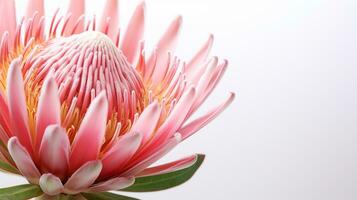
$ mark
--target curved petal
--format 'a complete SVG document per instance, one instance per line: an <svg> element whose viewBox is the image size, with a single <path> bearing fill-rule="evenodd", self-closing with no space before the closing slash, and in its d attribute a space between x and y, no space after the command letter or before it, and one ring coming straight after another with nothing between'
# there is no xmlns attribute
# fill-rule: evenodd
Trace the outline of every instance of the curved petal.
<svg viewBox="0 0 357 200"><path fill-rule="evenodd" d="M111 176L118 175L118 174L123 166L132 157L139 147L141 142L142 137L140 133L127 133L115 143L111 149L106 153L102 159L103 167L100 178L102 179L107 178Z"/></svg>
<svg viewBox="0 0 357 200"><path fill-rule="evenodd" d="M197 155L192 155L179 160L175 161L165 164L149 168L144 169L143 171L136 175L136 177L140 177L156 175L160 174L167 173L183 169L189 167L194 164L197 160Z"/></svg>
<svg viewBox="0 0 357 200"><path fill-rule="evenodd" d="M206 59L210 52L213 44L214 36L211 34L208 39L201 48L188 62L185 69L185 73L190 73L191 70L194 70L194 67L198 67L199 63L200 64Z"/></svg>
<svg viewBox="0 0 357 200"><path fill-rule="evenodd" d="M8 143L7 142L12 133L11 132L11 127L9 113L8 105L7 101L6 96L3 92L0 92L0 111L1 109L0 118L0 123L2 127L4 130L2 131L4 135L1 134L1 139L4 143Z"/></svg>
<svg viewBox="0 0 357 200"><path fill-rule="evenodd" d="M151 135L157 126L158 122L160 118L161 112L160 106L159 106L157 101L154 101L154 102L144 109L144 110L140 115L138 119L133 126L131 130L134 132L138 132L142 134L143 138L142 143L145 143L149 138L150 140Z"/></svg>
<svg viewBox="0 0 357 200"><path fill-rule="evenodd" d="M124 35L121 46L121 49L126 57L127 57L128 61L133 64L140 52L140 42L143 38L145 26L145 6L146 8L145 2L141 2L143 3L139 4L134 12L133 16L131 18L125 34Z"/></svg>
<svg viewBox="0 0 357 200"><path fill-rule="evenodd" d="M164 76L164 72L166 72L167 64L169 57L168 52L173 52L174 48L175 49L179 33L182 23L182 17L178 16L170 25L166 32L164 34L159 41L157 45L157 55L155 68L152 76L152 80L154 84L158 83L162 80ZM153 64L152 63L154 59L154 55L153 53L149 59L149 64Z"/></svg>
<svg viewBox="0 0 357 200"><path fill-rule="evenodd" d="M205 90L201 93L201 97L196 100L189 113L188 116L189 117L197 110L213 91L220 81L224 74L226 70L228 65L228 61L226 60L223 61L223 62L216 67L215 71L211 76L209 79L209 83L206 85Z"/></svg>
<svg viewBox="0 0 357 200"><path fill-rule="evenodd" d="M156 134L156 140L162 141L166 139L171 137L184 122L185 119L194 101L196 94L196 89L192 86L179 100L163 124L158 130Z"/></svg>
<svg viewBox="0 0 357 200"><path fill-rule="evenodd" d="M80 20L81 16L85 14L85 0L70 0L70 1L68 9L66 16L66 19L70 14L70 18L67 24L65 32L65 35L70 35L78 22L79 23L76 28L74 32L75 34L80 33L84 30L84 20L79 21L77 20Z"/></svg>
<svg viewBox="0 0 357 200"><path fill-rule="evenodd" d="M16 20L16 16L15 1L13 0L4 0L0 1L0 12L3 19L1 20L0 21L0 38L2 37L3 33L7 31L8 32L10 37L10 41L13 41L15 35L16 29L16 24L17 24ZM10 42L11 44L13 43L11 42Z"/></svg>
<svg viewBox="0 0 357 200"><path fill-rule="evenodd" d="M101 182L94 185L89 188L88 192L102 192L114 190L118 190L123 189L130 186L135 183L135 178L133 177L117 177L104 182Z"/></svg>
<svg viewBox="0 0 357 200"><path fill-rule="evenodd" d="M229 97L221 104L210 111L206 114L191 122L180 129L179 131L182 135L184 139L188 138L190 136L200 129L206 125L216 117L227 107L231 104L235 97L235 93L231 93Z"/></svg>
<svg viewBox="0 0 357 200"><path fill-rule="evenodd" d="M197 94L195 98L195 101L188 115L189 116L200 106L205 98L205 95L207 91L207 89L215 73L219 68L218 63L218 59L219 58L215 57L210 60L210 61L203 73L200 74L200 77L198 82L197 83L196 88Z"/></svg>
<svg viewBox="0 0 357 200"><path fill-rule="evenodd" d="M85 164L76 171L68 180L64 186L64 192L68 194L75 194L85 190L93 184L96 180L100 173L102 169L102 165L101 161L95 160L97 161L90 161Z"/></svg>
<svg viewBox="0 0 357 200"><path fill-rule="evenodd" d="M28 115L26 105L24 87L23 79L22 74L20 69L21 67L21 58L16 58L18 59L13 60L10 66L8 74L7 86L8 102L9 109L12 122L12 128L13 132L18 138L22 145L26 148L28 152L32 155L33 153L31 138L28 125Z"/></svg>
<svg viewBox="0 0 357 200"><path fill-rule="evenodd" d="M155 149L151 151L148 151L151 153L147 154L142 154L141 158L145 158L133 166L122 174L122 176L135 176L149 166L154 163L165 155L175 147L182 139L182 138L181 134L177 133L172 137L167 141L167 142L162 145L158 147L154 147Z"/></svg>
<svg viewBox="0 0 357 200"><path fill-rule="evenodd" d="M105 7L102 14L100 24L100 31L104 32L106 29L108 27L107 34L115 43L117 35L117 34L119 30L119 0L107 0L106 3ZM111 20L109 22L109 24L106 23L108 23L107 19Z"/></svg>
<svg viewBox="0 0 357 200"><path fill-rule="evenodd" d="M37 152L41 143L44 132L47 127L52 124L56 124L61 125L61 117L60 102L58 94L58 88L56 83L51 73L46 77L46 78L42 87L41 92L39 99L36 120L36 133L35 148Z"/></svg>
<svg viewBox="0 0 357 200"><path fill-rule="evenodd" d="M22 146L20 142L16 137L13 137L9 139L8 144L8 148L9 152L21 174L31 183L37 184L39 179L41 175L26 149Z"/></svg>
<svg viewBox="0 0 357 200"><path fill-rule="evenodd" d="M53 196L56 195L60 194L63 191L64 187L60 179L57 177L51 174L43 174L40 179L39 182L39 184L42 190L45 194Z"/></svg>
<svg viewBox="0 0 357 200"><path fill-rule="evenodd" d="M105 133L108 111L108 104L105 92L101 92L93 101L90 105L85 115L78 131L76 135L72 144L72 151L70 157L70 173L74 172L77 169L86 162L97 159L101 148Z"/></svg>
<svg viewBox="0 0 357 200"><path fill-rule="evenodd" d="M69 157L70 143L66 132L63 128L58 125L52 125L48 126L43 137L39 151L39 155L41 164L42 171L49 172L63 179L65 176L68 169L68 162Z"/></svg>

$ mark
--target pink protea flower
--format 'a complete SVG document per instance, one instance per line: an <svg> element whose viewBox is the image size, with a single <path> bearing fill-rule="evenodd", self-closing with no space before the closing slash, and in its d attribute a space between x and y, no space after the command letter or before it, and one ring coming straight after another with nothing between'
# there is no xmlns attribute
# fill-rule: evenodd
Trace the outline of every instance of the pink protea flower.
<svg viewBox="0 0 357 200"><path fill-rule="evenodd" d="M138 5L122 38L118 24L118 0L108 0L102 15L98 21L95 17L88 19L84 14L84 0L72 0L66 15L60 18L56 12L50 20L44 17L44 0L30 0L25 17L20 21L16 21L14 0L1 0L0 5L0 32L1 37L0 62L0 136L1 142L8 145L0 147L2 164L8 167L3 170L22 174L31 184L39 185L44 193L50 196L62 194L76 195L85 192L99 192L124 189L134 184L135 178L167 173L190 166L198 160L196 155L164 165L147 168L169 151L208 123L230 104L234 97L233 93L223 102L204 115L194 120L189 119L211 93L226 70L227 60L220 61L217 57L207 58L213 42L213 35L207 41L189 61L184 62L173 55L182 21L181 17L177 17L162 36L153 52L149 54L145 54L143 40L145 20L145 3ZM48 21L49 27L44 26Z"/></svg>

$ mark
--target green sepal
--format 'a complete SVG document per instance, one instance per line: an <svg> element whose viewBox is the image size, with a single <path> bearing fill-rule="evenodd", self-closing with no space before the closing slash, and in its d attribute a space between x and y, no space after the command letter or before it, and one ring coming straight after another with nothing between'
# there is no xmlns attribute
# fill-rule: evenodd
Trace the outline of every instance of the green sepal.
<svg viewBox="0 0 357 200"><path fill-rule="evenodd" d="M156 175L142 177L138 177L135 179L135 183L127 188L121 190L121 191L136 192L150 192L163 190L171 188L182 184L189 180L195 173L201 165L205 159L205 155L199 154L197 154L197 158L195 163L189 167L172 172Z"/></svg>
<svg viewBox="0 0 357 200"><path fill-rule="evenodd" d="M43 194L42 190L41 189L38 185L30 184L26 184L22 185L14 186L6 188L1 188L0 191L0 199L3 200L27 200L32 198L37 197Z"/></svg>
<svg viewBox="0 0 357 200"><path fill-rule="evenodd" d="M20 174L20 173L16 168L9 164L5 162L0 160L0 170L5 170L3 171L8 172L16 174Z"/></svg>
<svg viewBox="0 0 357 200"><path fill-rule="evenodd" d="M138 199L121 195L107 192L100 192L98 193L82 193L82 197L83 196L88 200L140 200Z"/></svg>

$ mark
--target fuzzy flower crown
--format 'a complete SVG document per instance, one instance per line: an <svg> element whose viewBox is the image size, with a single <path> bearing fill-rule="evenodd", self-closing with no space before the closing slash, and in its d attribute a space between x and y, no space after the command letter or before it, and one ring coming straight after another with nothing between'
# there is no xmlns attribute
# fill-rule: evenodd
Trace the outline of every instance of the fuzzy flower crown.
<svg viewBox="0 0 357 200"><path fill-rule="evenodd" d="M182 22L181 16L175 18L163 34L152 52L147 54L144 47L145 3L138 4L123 35L120 31L118 13L118 0L107 0L104 10L99 18L85 16L85 0L71 0L67 13L63 16L59 16L58 11L54 13L52 18L45 18L44 0L29 0L25 16L17 22L14 0L0 0L0 37L0 168L4 171L24 176L28 180L29 184L0 189L0 199L24 200L36 197L40 199L63 198L94 199L134 199L107 192L115 190L140 192L167 189L183 183L191 177L202 163L204 156L199 153L167 164L149 167L184 140L206 125L225 109L234 100L234 94L230 93L227 99L201 116L195 119L190 118L212 92L222 77L227 67L227 61L214 57L208 58L213 41L212 34L192 58L186 62L173 55Z"/></svg>

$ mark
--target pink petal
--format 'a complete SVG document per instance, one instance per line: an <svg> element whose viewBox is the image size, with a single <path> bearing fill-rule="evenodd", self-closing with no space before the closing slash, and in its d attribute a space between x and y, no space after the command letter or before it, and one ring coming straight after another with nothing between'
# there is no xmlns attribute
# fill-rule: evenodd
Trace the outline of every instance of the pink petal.
<svg viewBox="0 0 357 200"><path fill-rule="evenodd" d="M8 148L9 152L21 174L31 183L37 184L39 179L41 175L40 173L26 149L22 146L20 142L16 137L13 137L9 139L8 144Z"/></svg>
<svg viewBox="0 0 357 200"><path fill-rule="evenodd" d="M142 137L140 133L127 133L115 143L111 149L106 153L102 159L103 167L100 178L102 179L117 175L121 172L121 169L135 153L139 147L142 139Z"/></svg>
<svg viewBox="0 0 357 200"><path fill-rule="evenodd" d="M197 90L197 98L201 98L201 94L204 93L204 92L208 85L210 81L212 76L216 70L217 68L218 63L218 59L212 59L211 61L205 70L203 74L201 74L199 81L197 84L196 88Z"/></svg>
<svg viewBox="0 0 357 200"><path fill-rule="evenodd" d="M15 1L13 0L4 0L0 1L0 11L2 18L2 20L0 20L0 38L2 37L3 33L7 31L9 34L11 43L11 45L14 38L16 30L16 24L17 24L16 20L16 16Z"/></svg>
<svg viewBox="0 0 357 200"><path fill-rule="evenodd" d="M0 111L1 109L0 116L0 122L1 126L3 129L3 134L1 134L1 140L5 143L7 143L8 139L12 136L11 129L10 121L9 112L7 101L5 94L2 92L0 92Z"/></svg>
<svg viewBox="0 0 357 200"><path fill-rule="evenodd" d="M108 110L108 102L106 97L105 92L101 92L93 101L90 105L85 115L78 131L76 135L72 144L72 151L70 157L70 172L73 172L86 162L97 159L101 148L105 133L106 127L107 118Z"/></svg>
<svg viewBox="0 0 357 200"><path fill-rule="evenodd" d="M109 23L108 31L107 35L115 42L119 29L119 0L107 0L106 3L105 7L102 14L100 24L100 31L104 32L106 28L108 19L110 20Z"/></svg>
<svg viewBox="0 0 357 200"><path fill-rule="evenodd" d="M142 2L142 3L138 5L132 17L131 18L125 34L121 45L121 49L127 58L130 63L134 63L134 62L139 54L140 46L140 42L143 38L145 25L145 6L146 8L145 2Z"/></svg>
<svg viewBox="0 0 357 200"><path fill-rule="evenodd" d="M200 66L195 70L189 74L187 74L187 81L188 79L191 84L197 85L202 78L202 74L204 74L207 69L207 68L211 68L217 66L218 62L218 57L214 56Z"/></svg>
<svg viewBox="0 0 357 200"><path fill-rule="evenodd" d="M185 73L189 73L191 70L195 70L192 68L196 67L204 61L205 61L211 50L213 43L214 38L212 34L211 34L208 39L198 52L194 55L192 59L189 61L188 62L185 69Z"/></svg>
<svg viewBox="0 0 357 200"><path fill-rule="evenodd" d="M186 125L178 131L182 134L182 135L184 139L188 138L190 136L200 129L206 125L221 113L225 108L231 104L235 97L235 93L231 93L229 97L221 104L210 111L206 114L193 121Z"/></svg>
<svg viewBox="0 0 357 200"><path fill-rule="evenodd" d="M161 141L159 143L172 136L183 123L194 101L196 94L196 90L194 87L190 87L190 88L179 100L163 124L158 130L156 134L156 140L157 140Z"/></svg>
<svg viewBox="0 0 357 200"><path fill-rule="evenodd" d="M192 108L198 108L198 106L202 104L203 100L205 99L205 95L204 95L206 92L210 82L212 79L212 78L217 70L218 60L217 58L212 58L205 70L200 76L200 78L197 84L196 89L197 94L195 98L195 102L192 107L189 113L189 116L196 110Z"/></svg>
<svg viewBox="0 0 357 200"><path fill-rule="evenodd" d="M228 61L227 60L223 60L225 61L219 65L216 69L212 76L210 78L209 83L206 87L206 89L202 93L200 98L196 100L195 104L192 106L191 111L190 111L188 116L190 116L197 110L213 91L220 81L224 74L226 70L228 65Z"/></svg>
<svg viewBox="0 0 357 200"><path fill-rule="evenodd" d="M36 12L37 14L37 15L33 20L33 25L34 25L33 29L36 30L40 24L39 24L41 16L45 16L44 7L44 0L29 0L27 4L26 17L28 19L33 18Z"/></svg>
<svg viewBox="0 0 357 200"><path fill-rule="evenodd" d="M25 98L24 86L23 79L21 71L21 58L16 58L18 59L13 60L10 66L8 74L7 87L8 100L10 115L12 122L12 127L13 133L17 136L21 143L27 150L32 156L33 152L32 145L28 124L28 116L26 103Z"/></svg>
<svg viewBox="0 0 357 200"><path fill-rule="evenodd" d="M157 48L160 53L165 54L168 52L166 51L173 51L176 46L177 41L179 32L181 28L182 22L182 18L183 17L179 16L174 19L174 20L170 25L164 34L159 41L157 45Z"/></svg>
<svg viewBox="0 0 357 200"><path fill-rule="evenodd" d="M144 159L139 162L122 174L122 176L135 176L146 168L154 163L165 155L175 147L181 140L182 139L181 134L177 133L165 143L159 146L155 146L153 150L149 151L150 153L142 156Z"/></svg>
<svg viewBox="0 0 357 200"><path fill-rule="evenodd" d="M39 99L36 120L36 136L35 147L37 152L38 150L45 130L48 126L52 124L56 124L61 125L61 112L60 107L61 107L59 98L58 93L58 88L56 83L51 73L46 78L42 87L41 92Z"/></svg>
<svg viewBox="0 0 357 200"><path fill-rule="evenodd" d="M159 106L157 101L155 101L148 106L144 109L144 110L140 115L138 119L133 126L131 130L132 131L141 133L143 136L142 144L149 140L153 132L157 126L157 124L160 118L161 112L160 106Z"/></svg>
<svg viewBox="0 0 357 200"><path fill-rule="evenodd" d="M157 53L156 66L153 73L152 77L153 81L154 84L158 84L164 77L166 71L168 59L168 52L173 52L176 46L177 41L179 32L181 28L182 21L182 17L178 16L171 24L165 33L161 38L157 45ZM149 60L150 65L153 61L154 59L154 54L153 53L149 59Z"/></svg>
<svg viewBox="0 0 357 200"><path fill-rule="evenodd" d="M68 167L69 152L70 148L70 143L66 132L63 128L58 125L52 125L47 127L45 131L39 151L39 155L41 164L42 171L49 172L63 179L65 177Z"/></svg>
<svg viewBox="0 0 357 200"><path fill-rule="evenodd" d="M175 171L187 168L193 165L197 160L197 155L193 155L176 161L161 165L149 168L147 168L135 176L138 177L151 176L165 173L169 173Z"/></svg>
<svg viewBox="0 0 357 200"><path fill-rule="evenodd" d="M131 177L117 177L115 178L114 178L104 182L102 182L95 184L89 188L88 192L104 192L114 190L118 190L126 188L130 186L135 183L135 178Z"/></svg>
<svg viewBox="0 0 357 200"><path fill-rule="evenodd" d="M68 194L75 194L84 191L94 183L99 175L102 169L102 165L101 161L95 160L97 161L90 161L86 163L77 170L68 180L64 186L65 187L64 192Z"/></svg>
<svg viewBox="0 0 357 200"><path fill-rule="evenodd" d="M63 191L64 187L60 179L57 177L51 174L43 174L40 179L39 182L39 184L43 192L48 195L52 196L60 194Z"/></svg>
<svg viewBox="0 0 357 200"><path fill-rule="evenodd" d="M71 16L66 27L65 34L65 35L69 35L72 33L73 27L74 29L76 25L81 16L85 14L85 0L70 0L69 7L66 16L67 18L70 14ZM83 20L81 21L80 21L74 32L75 34L83 32L84 28L84 20Z"/></svg>

